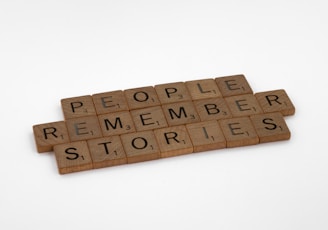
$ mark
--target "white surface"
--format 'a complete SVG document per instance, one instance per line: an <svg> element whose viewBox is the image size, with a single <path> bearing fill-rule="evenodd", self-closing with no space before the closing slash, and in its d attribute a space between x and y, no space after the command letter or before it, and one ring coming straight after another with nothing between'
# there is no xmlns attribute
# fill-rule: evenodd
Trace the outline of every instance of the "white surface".
<svg viewBox="0 0 328 230"><path fill-rule="evenodd" d="M142 1L25 1L1 0L0 5L0 80L1 106L0 229L63 229L262 229L328 229L328 166L327 140L328 112L327 106L328 14L327 1L310 0L306 1ZM63 120L60 104L62 98L172 82L244 73L255 92L284 88L296 106L296 114L286 119L293 136L290 141L200 153L161 160L76 173L59 176L53 153L37 154L31 125Z"/></svg>

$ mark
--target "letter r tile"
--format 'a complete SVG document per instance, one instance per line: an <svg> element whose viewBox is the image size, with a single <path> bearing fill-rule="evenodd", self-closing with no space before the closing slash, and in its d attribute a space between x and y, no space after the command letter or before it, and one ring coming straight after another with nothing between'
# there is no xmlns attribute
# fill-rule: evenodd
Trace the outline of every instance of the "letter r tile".
<svg viewBox="0 0 328 230"><path fill-rule="evenodd" d="M54 145L66 143L70 141L69 138L65 122L63 121L57 121L59 122L54 122L35 125L33 127L33 131L37 148L37 150L39 153L52 151Z"/></svg>
<svg viewBox="0 0 328 230"><path fill-rule="evenodd" d="M193 146L186 128L184 125L179 125L181 126L176 126L154 130L155 135L160 149L161 154L161 158L176 156L184 154L192 153L193 151Z"/></svg>
<svg viewBox="0 0 328 230"><path fill-rule="evenodd" d="M277 112L281 112L284 116L293 115L295 112L295 108L285 90L281 89L280 90L276 90L263 92L256 93L255 96L257 99L262 108L265 113Z"/></svg>

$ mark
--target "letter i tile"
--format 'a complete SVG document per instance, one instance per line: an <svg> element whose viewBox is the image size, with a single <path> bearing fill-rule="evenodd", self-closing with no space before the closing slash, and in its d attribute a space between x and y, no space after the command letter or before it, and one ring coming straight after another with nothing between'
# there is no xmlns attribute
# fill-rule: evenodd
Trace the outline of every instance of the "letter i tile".
<svg viewBox="0 0 328 230"><path fill-rule="evenodd" d="M194 152L199 152L217 149L221 149L226 147L226 142L225 138L217 121L213 120L213 121L202 122L191 124L187 124L186 126L193 144L194 150Z"/></svg>

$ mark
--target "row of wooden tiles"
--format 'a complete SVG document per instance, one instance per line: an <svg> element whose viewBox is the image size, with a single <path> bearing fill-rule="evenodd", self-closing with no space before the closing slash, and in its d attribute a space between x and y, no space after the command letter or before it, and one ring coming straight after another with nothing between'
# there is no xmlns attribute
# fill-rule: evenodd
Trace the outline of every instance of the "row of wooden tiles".
<svg viewBox="0 0 328 230"><path fill-rule="evenodd" d="M123 134L150 130L204 121L227 119L228 118L242 117L265 113L279 112L283 115L294 115L295 109L287 94L283 89L254 94L247 94L222 98L212 98L193 101L186 101L127 111L114 112L106 114L80 117L68 119L63 121L34 125L33 128L38 152L45 152L52 151L54 145L70 142Z"/></svg>
<svg viewBox="0 0 328 230"><path fill-rule="evenodd" d="M129 163L133 163L146 161L192 153L218 149L251 145L268 142L287 140L290 138L290 132L282 114L278 113L259 114L245 117L206 121L189 124L124 134L81 141L67 143L53 146L58 167L59 173L63 174L85 170L100 168Z"/></svg>
<svg viewBox="0 0 328 230"><path fill-rule="evenodd" d="M232 76L220 77L213 79L204 79L181 82L176 82L151 86L142 87L123 90L119 90L107 92L62 99L61 102L65 119L111 113L114 112L137 109L162 105L171 103L202 99L227 97L245 94L253 94L253 91L244 75L234 75Z"/></svg>

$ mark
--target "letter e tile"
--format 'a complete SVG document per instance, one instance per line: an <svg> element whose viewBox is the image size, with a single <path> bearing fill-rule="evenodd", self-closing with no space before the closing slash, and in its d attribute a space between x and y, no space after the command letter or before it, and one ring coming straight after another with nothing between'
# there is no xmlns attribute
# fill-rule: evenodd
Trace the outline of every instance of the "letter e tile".
<svg viewBox="0 0 328 230"><path fill-rule="evenodd" d="M219 123L226 139L227 143L227 147L237 147L241 146L254 145L259 143L259 139L257 134L249 117L242 117L240 118L234 118L222 120L219 120Z"/></svg>
<svg viewBox="0 0 328 230"><path fill-rule="evenodd" d="M213 120L213 121L200 122L192 124L187 124L186 126L193 144L194 150L194 152L199 152L217 149L221 149L226 147L226 142L225 138L217 121Z"/></svg>

